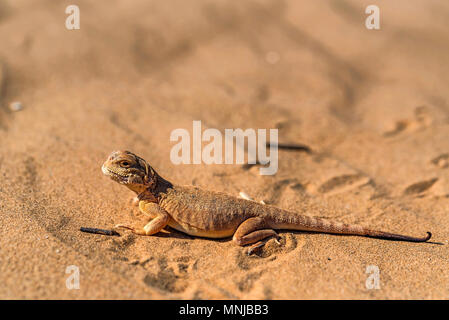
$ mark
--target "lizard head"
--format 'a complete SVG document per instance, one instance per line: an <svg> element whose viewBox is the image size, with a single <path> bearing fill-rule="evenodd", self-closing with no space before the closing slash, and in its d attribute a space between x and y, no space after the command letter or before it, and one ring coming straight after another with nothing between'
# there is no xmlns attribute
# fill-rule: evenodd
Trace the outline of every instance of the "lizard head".
<svg viewBox="0 0 449 320"><path fill-rule="evenodd" d="M109 156L102 166L102 172L113 180L126 186L133 191L139 194L151 188L155 181L155 173L154 171L145 160L128 151L114 151Z"/></svg>

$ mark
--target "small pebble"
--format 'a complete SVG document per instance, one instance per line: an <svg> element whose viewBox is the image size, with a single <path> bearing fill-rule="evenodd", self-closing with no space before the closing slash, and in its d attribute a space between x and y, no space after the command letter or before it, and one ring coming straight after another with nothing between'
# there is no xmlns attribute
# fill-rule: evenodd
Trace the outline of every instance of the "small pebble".
<svg viewBox="0 0 449 320"><path fill-rule="evenodd" d="M442 158L438 160L437 165L442 168L444 168L448 167L448 160L443 158Z"/></svg>
<svg viewBox="0 0 449 320"><path fill-rule="evenodd" d="M14 112L15 112L19 111L23 109L23 106L21 102L12 102L9 106L10 110Z"/></svg>
<svg viewBox="0 0 449 320"><path fill-rule="evenodd" d="M279 53L272 51L271 51L267 53L265 57L266 61L271 64L275 64L280 60L280 56Z"/></svg>
<svg viewBox="0 0 449 320"><path fill-rule="evenodd" d="M56 253L60 253L60 250L58 249L55 250Z"/></svg>

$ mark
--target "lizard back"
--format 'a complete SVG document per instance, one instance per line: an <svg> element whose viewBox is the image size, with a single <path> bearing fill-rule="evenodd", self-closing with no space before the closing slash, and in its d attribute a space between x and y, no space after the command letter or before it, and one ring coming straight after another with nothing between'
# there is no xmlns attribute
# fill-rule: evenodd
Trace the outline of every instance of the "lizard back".
<svg viewBox="0 0 449 320"><path fill-rule="evenodd" d="M226 236L232 235L240 224L245 220L249 218L257 215L256 212L264 212L264 206L256 202L234 197L225 193L206 190L192 186L173 186L173 188L168 189L166 193L160 196L159 205L170 214L174 221L171 226L178 230L182 226L182 231L190 234L216 238Z"/></svg>

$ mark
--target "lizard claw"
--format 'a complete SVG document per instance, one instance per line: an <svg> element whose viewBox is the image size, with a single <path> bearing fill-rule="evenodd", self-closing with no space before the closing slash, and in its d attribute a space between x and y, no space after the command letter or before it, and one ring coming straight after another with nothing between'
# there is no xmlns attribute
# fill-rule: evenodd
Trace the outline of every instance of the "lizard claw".
<svg viewBox="0 0 449 320"><path fill-rule="evenodd" d="M133 231L134 231L134 228L126 225L120 224L118 224L114 226L114 229L121 228L127 229Z"/></svg>
<svg viewBox="0 0 449 320"><path fill-rule="evenodd" d="M147 235L146 231L143 229L136 229L136 228L121 224L117 224L114 228L120 228L127 229L132 231L132 233L139 235Z"/></svg>
<svg viewBox="0 0 449 320"><path fill-rule="evenodd" d="M247 251L247 255L249 256L253 254L254 251L264 246L265 244L265 242L261 242L250 246Z"/></svg>
<svg viewBox="0 0 449 320"><path fill-rule="evenodd" d="M253 248L249 248L246 253L248 255L246 256L251 256L253 253L255 249Z"/></svg>
<svg viewBox="0 0 449 320"><path fill-rule="evenodd" d="M261 241L250 246L247 251L247 255L249 256L256 250L262 247L266 244L267 240L263 241ZM280 239L281 241L282 237L278 235L275 235L274 240L278 245L281 245Z"/></svg>
<svg viewBox="0 0 449 320"><path fill-rule="evenodd" d="M281 243L282 237L278 234L277 233L274 237L274 241L279 245L281 245Z"/></svg>

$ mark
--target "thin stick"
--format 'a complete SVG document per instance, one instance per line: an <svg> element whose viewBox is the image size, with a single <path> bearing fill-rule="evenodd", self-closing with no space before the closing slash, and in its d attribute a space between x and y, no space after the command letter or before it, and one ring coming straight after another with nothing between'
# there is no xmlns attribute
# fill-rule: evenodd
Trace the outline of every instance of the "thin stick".
<svg viewBox="0 0 449 320"><path fill-rule="evenodd" d="M273 146L277 146L278 149L281 149L295 151L303 151L309 153L313 152L312 151L311 148L305 145L299 144L290 144L280 143L276 144L268 142L266 144L267 147Z"/></svg>
<svg viewBox="0 0 449 320"><path fill-rule="evenodd" d="M81 227L80 230L82 232L97 234L112 236L119 236L121 235L117 232L113 230L109 230L94 228Z"/></svg>

